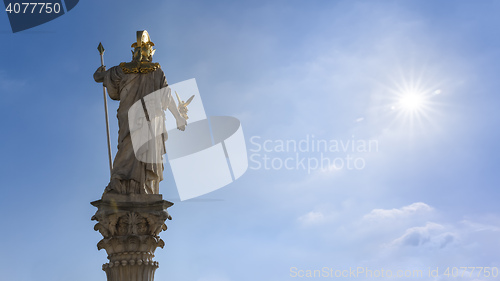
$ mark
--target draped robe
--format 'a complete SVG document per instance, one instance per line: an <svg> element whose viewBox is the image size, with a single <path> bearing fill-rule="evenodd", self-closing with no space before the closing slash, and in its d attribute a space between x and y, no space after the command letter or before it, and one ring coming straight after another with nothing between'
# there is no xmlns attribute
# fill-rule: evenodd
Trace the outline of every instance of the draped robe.
<svg viewBox="0 0 500 281"><path fill-rule="evenodd" d="M136 102L140 103L142 98L157 90L168 86L165 75L159 66L156 70L145 73L133 73L125 74L120 66L115 66L105 72L103 84L107 89L111 99L120 101L119 107L117 111L117 115L119 127L118 138L118 150L115 157L111 174L111 180L109 184L106 188L105 193L132 194L159 194L159 183L163 178L163 155L165 154L164 145L166 138L166 131L159 134L152 134L161 137L157 137L144 149L134 150L129 123L129 110ZM161 107L164 111L168 107L176 119L179 114L176 107L171 107L175 104L169 90L167 95L163 98ZM159 126L153 126L155 130L164 130L164 124L165 116L163 110L160 115L156 114L156 124ZM151 159L151 157L142 157L136 153L147 153L153 156L153 161L147 161L143 162L145 158ZM130 120L130 122L138 122L138 120Z"/></svg>

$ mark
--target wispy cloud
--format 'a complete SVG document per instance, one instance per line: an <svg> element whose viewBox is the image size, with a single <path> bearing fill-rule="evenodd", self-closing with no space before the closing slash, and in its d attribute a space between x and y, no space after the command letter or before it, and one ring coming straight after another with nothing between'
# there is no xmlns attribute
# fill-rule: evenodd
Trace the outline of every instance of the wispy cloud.
<svg viewBox="0 0 500 281"><path fill-rule="evenodd" d="M319 225L333 222L335 220L338 218L338 213L330 211L320 210L315 210L307 213L298 217L298 222L303 226L308 226Z"/></svg>
<svg viewBox="0 0 500 281"><path fill-rule="evenodd" d="M461 224L466 227L472 231L477 232L487 231L494 232L500 232L500 225L485 224L471 221L469 220L464 220L460 222L462 223Z"/></svg>
<svg viewBox="0 0 500 281"><path fill-rule="evenodd" d="M324 221L325 219L325 215L320 211L311 211L306 214L299 217L298 219L301 223L308 224L320 223Z"/></svg>
<svg viewBox="0 0 500 281"><path fill-rule="evenodd" d="M391 244L397 246L412 246L416 247L419 246L433 248L444 248L449 244L457 240L457 234L449 231L448 232L446 227L440 224L429 222L424 226L410 228L406 230L405 234L398 238L394 240Z"/></svg>
<svg viewBox="0 0 500 281"><path fill-rule="evenodd" d="M12 78L7 76L4 71L0 71L0 90L8 92L11 91L19 91L22 87L26 85L26 80Z"/></svg>
<svg viewBox="0 0 500 281"><path fill-rule="evenodd" d="M426 204L422 202L418 202L410 205L399 208L395 208L387 210L388 209L374 209L368 214L363 217L363 220L372 220L370 221L378 220L397 219L410 217L411 216L428 214L433 211L433 208Z"/></svg>

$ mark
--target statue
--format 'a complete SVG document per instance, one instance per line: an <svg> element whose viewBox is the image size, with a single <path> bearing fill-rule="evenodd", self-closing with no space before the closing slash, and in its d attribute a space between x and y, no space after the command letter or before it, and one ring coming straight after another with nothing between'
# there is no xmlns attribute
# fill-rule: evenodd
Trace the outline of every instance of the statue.
<svg viewBox="0 0 500 281"><path fill-rule="evenodd" d="M98 209L92 219L97 222L93 228L104 236L97 244L98 250L105 249L107 253L109 262L103 264L102 268L106 273L108 281L154 281L154 273L159 266L158 262L153 260L155 251L158 247L163 248L165 243L159 236L160 232L168 229L164 221L172 219L167 209L174 204L163 199L159 191L159 183L163 178L163 158L167 136L165 128L165 113L167 109L174 115L178 130L184 130L187 124L187 105L191 99L177 107L167 83L165 76L159 64L151 61L155 51L147 31L137 31L137 42L132 44L132 62L124 62L106 71L103 61L104 49L100 43L98 49L101 55L101 65L94 74L95 81L104 85L111 99L120 101L117 115L119 127L118 140L118 150L112 165L108 131L108 149L111 173L110 181L100 199L90 203ZM134 140L138 135L147 141L138 145ZM106 123L108 118L106 109Z"/></svg>
<svg viewBox="0 0 500 281"><path fill-rule="evenodd" d="M132 62L124 62L107 70L104 66L99 67L94 74L94 80L107 88L108 94L111 99L120 101L117 115L119 127L118 144L118 150L113 162L110 181L103 194L159 194L159 182L163 180L163 156L166 152L164 142L167 138L166 131L160 133L160 137L156 138L146 151L140 152L154 155L155 161L149 162L140 161L134 151L131 136L129 122L135 122L139 120L129 120L128 112L132 105L140 101L144 104L144 97L155 91L168 86L166 78L159 64L152 61L152 57L156 50L153 49L154 44L150 39L148 31L137 31L137 42L132 43ZM190 101L185 104L179 104L181 111L180 113L169 90L167 95L160 101L163 112L168 108L176 120L177 128L183 131L187 123L187 105ZM164 127L164 112L159 123Z"/></svg>

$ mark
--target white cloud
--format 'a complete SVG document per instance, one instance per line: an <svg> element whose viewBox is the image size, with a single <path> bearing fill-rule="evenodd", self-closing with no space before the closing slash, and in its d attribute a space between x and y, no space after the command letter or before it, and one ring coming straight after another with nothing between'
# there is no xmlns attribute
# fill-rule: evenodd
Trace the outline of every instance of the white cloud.
<svg viewBox="0 0 500 281"><path fill-rule="evenodd" d="M394 240L391 244L397 246L420 246L432 248L443 248L457 240L457 234L452 232L448 231L446 227L440 224L429 222L424 226L418 227L413 227L406 230L405 234L398 238Z"/></svg>
<svg viewBox="0 0 500 281"><path fill-rule="evenodd" d="M380 220L393 219L406 218L410 216L418 215L427 214L433 211L433 208L426 204L422 202L418 202L398 209L392 209L388 210L384 209L374 209L368 214L363 217L363 220Z"/></svg>
<svg viewBox="0 0 500 281"><path fill-rule="evenodd" d="M311 211L311 212L299 217L299 221L306 223L311 223L320 222L324 220L325 218L325 214L324 216L322 212Z"/></svg>
<svg viewBox="0 0 500 281"><path fill-rule="evenodd" d="M297 218L298 222L303 226L307 226L323 224L329 222L333 221L337 216L337 214L332 212L320 211L311 211Z"/></svg>
<svg viewBox="0 0 500 281"><path fill-rule="evenodd" d="M325 216L322 212L318 211L312 211L308 213L299 217L298 219L301 223L308 224L313 224L322 222L325 220Z"/></svg>
<svg viewBox="0 0 500 281"><path fill-rule="evenodd" d="M467 228L474 232L489 231L496 232L500 232L500 226L495 226L495 225L479 223L467 220L462 220L464 221L459 222Z"/></svg>

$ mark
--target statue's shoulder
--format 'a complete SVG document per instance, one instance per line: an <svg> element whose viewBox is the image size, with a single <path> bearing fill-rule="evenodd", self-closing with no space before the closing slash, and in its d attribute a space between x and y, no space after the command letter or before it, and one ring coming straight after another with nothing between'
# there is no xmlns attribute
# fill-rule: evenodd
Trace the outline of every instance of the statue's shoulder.
<svg viewBox="0 0 500 281"><path fill-rule="evenodd" d="M149 73L161 68L159 63L149 62L141 62L134 61L130 62L121 62L119 66L123 72L123 73L128 74L141 73L146 74L144 73Z"/></svg>

